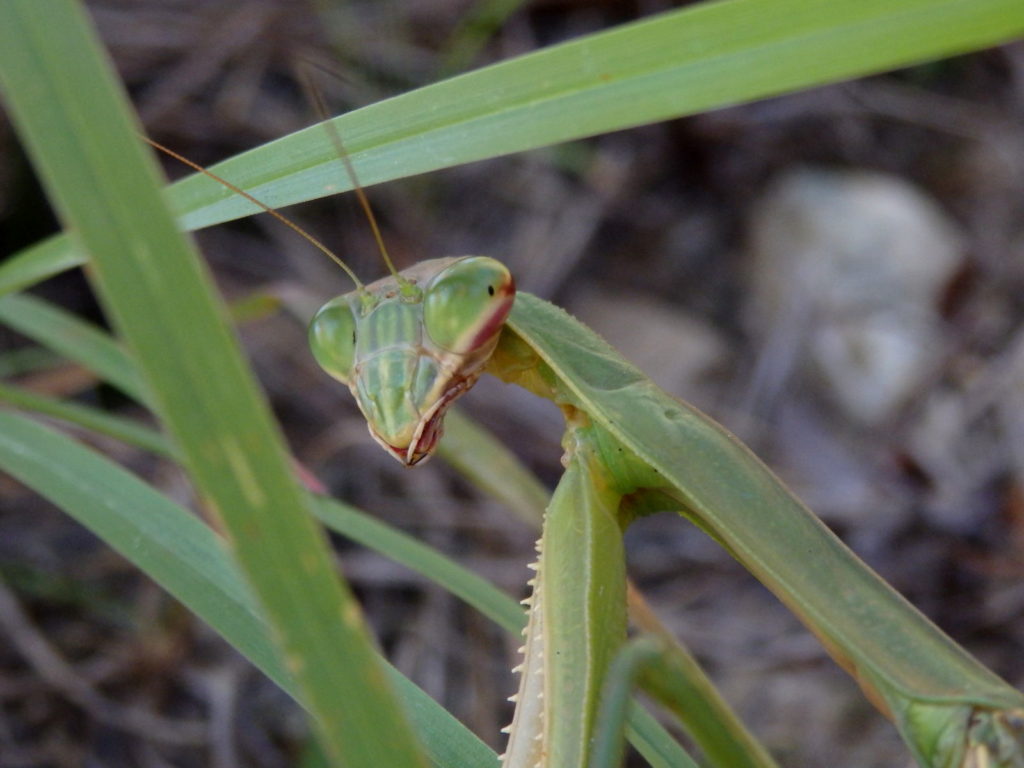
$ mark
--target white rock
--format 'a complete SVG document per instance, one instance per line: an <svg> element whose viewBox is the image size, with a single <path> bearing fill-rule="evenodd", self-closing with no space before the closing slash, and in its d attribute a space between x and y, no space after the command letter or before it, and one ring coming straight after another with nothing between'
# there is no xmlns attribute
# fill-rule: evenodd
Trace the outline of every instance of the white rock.
<svg viewBox="0 0 1024 768"><path fill-rule="evenodd" d="M759 339L767 356L788 348L790 358L781 364L765 358L759 368L776 368L764 378L768 387L781 387L793 368L806 362L832 400L856 421L866 425L880 425L902 405L935 363L941 326L937 311L941 294L961 260L962 239L955 226L930 199L902 179L877 173L802 169L784 176L766 190L753 215L751 231L751 300L747 317L751 333Z"/></svg>
<svg viewBox="0 0 1024 768"><path fill-rule="evenodd" d="M883 422L917 386L921 378L931 367L940 348L934 325L916 317L905 317L899 311L879 310L848 320L838 320L825 323L811 334L810 355L836 399L853 418L863 424L873 425Z"/></svg>

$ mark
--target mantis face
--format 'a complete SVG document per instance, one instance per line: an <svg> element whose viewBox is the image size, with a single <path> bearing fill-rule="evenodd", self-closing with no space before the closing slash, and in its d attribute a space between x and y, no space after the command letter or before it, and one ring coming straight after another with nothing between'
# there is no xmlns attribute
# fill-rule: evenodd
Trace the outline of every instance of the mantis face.
<svg viewBox="0 0 1024 768"><path fill-rule="evenodd" d="M400 280L392 276L331 300L320 309L311 322L309 336L314 356L327 373L349 386L375 440L404 465L413 466L431 454L443 432L443 417L449 405L476 382L495 347L515 296L514 280L505 266L493 259L479 256L428 260L402 272Z"/></svg>

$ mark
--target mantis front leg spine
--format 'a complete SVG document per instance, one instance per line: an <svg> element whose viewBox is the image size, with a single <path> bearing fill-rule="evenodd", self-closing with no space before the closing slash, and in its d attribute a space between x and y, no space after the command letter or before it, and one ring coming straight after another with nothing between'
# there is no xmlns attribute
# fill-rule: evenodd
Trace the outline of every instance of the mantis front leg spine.
<svg viewBox="0 0 1024 768"><path fill-rule="evenodd" d="M624 553L618 511L621 497L608 480L586 427L571 424L567 439L567 469L556 489L546 513L530 609L517 705L503 767L511 768L585 768L589 759L601 688L611 660L625 638L626 625Z"/></svg>

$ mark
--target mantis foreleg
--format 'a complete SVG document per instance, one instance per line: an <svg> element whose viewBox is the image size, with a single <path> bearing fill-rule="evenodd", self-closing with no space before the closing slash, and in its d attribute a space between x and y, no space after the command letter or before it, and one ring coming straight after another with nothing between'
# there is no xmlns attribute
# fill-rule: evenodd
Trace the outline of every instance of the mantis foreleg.
<svg viewBox="0 0 1024 768"><path fill-rule="evenodd" d="M589 759L593 729L605 672L626 635L625 571L622 532L618 514L621 498L599 456L589 428L579 423L571 425L566 437L567 465L546 513L527 631L516 717L503 766L507 768L585 768Z"/></svg>
<svg viewBox="0 0 1024 768"><path fill-rule="evenodd" d="M561 310L525 294L520 296L508 323L518 338L502 342L513 358L522 358L521 348L532 351L535 376L505 365L502 375L543 395L555 396L581 410L653 476L637 486L668 491L677 500L677 508L715 538L807 624L834 658L853 675L873 703L894 721L921 765L1019 766L1024 756L1024 697L956 645L860 561L737 440L698 411L669 397L589 330Z"/></svg>

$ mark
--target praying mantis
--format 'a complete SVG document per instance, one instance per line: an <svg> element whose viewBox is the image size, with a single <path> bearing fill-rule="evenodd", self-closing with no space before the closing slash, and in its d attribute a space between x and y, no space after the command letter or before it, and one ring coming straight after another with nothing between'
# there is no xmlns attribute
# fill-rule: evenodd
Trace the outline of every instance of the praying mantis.
<svg viewBox="0 0 1024 768"><path fill-rule="evenodd" d="M540 299L512 292L496 262L474 257L430 262L329 302L313 322L314 351L334 376L364 389L369 427L404 464L423 462L440 437L444 409L484 371L557 402L566 418L565 471L547 512L530 610L519 698L505 765L584 766L610 755L596 746L598 707L622 698L601 693L623 683L622 665L625 625L621 531L634 517L664 510L680 511L721 543L805 621L884 713L894 718L919 762L936 765L1012 765L1021 762L1022 696L971 659L889 589L833 537L745 448L698 412L670 398L578 322ZM392 402L382 397L376 384L391 384ZM249 467L241 450L230 454L243 470ZM427 322L431 295L439 321Z"/></svg>
<svg viewBox="0 0 1024 768"><path fill-rule="evenodd" d="M484 370L558 404L566 418L564 472L547 510L530 607L517 707L504 763L508 768L587 766L602 689L611 660L624 644L626 625L622 530L634 517L665 509L680 511L715 538L802 618L876 705L895 722L922 765L1018 765L1024 754L1024 698L965 653L884 583L813 516L742 444L699 412L667 395L590 331L559 308L528 294L515 294L512 278L500 263L485 257L431 260L326 303L309 328L313 352L326 371L351 387L375 439L407 467L420 462L436 446L445 410Z"/></svg>
<svg viewBox="0 0 1024 768"><path fill-rule="evenodd" d="M546 511L532 586L516 709L503 762L504 768L565 768L615 764L616 746L595 747L600 709L623 710L606 691L626 691L621 672L608 674L626 645L626 580L622 533L633 519L662 510L678 511L714 538L782 600L814 632L834 659L853 676L870 700L895 723L919 764L931 766L1016 766L1024 759L1024 696L983 667L920 614L841 543L745 446L699 411L669 396L586 327L556 306L515 289L514 278L501 262L482 256L431 259L396 272L369 213L390 276L356 289L324 303L308 326L312 353L325 372L349 387L376 442L409 468L430 457L442 437L445 411L486 372L556 403L565 417L563 473ZM272 213L268 207L208 171L189 163ZM605 730L622 731L610 715L600 719ZM345 162L365 207L370 212L349 163Z"/></svg>

